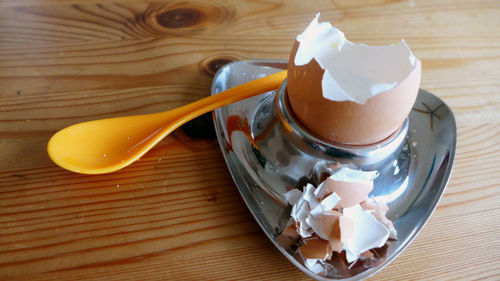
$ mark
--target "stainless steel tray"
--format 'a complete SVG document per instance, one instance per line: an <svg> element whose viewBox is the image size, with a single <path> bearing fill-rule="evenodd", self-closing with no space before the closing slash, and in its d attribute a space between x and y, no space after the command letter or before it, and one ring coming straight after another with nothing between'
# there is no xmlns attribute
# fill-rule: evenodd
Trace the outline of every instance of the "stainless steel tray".
<svg viewBox="0 0 500 281"><path fill-rule="evenodd" d="M286 203L283 194L292 187L304 176L313 176L321 165L336 160L327 155L308 154L295 144L289 144L288 138L280 136L280 131L276 129L276 114L273 102L276 91L270 92L217 109L214 113L214 122L218 139L224 158L236 185L249 209L258 223L272 242L292 263L309 276L318 280L355 280L367 278L388 264L402 252L416 236L432 213L443 193L452 169L456 145L456 125L452 111L444 102L432 94L421 89L414 107L408 118L400 148L385 161L378 163L376 168L383 174L374 181L374 189L370 195L386 202L391 210L387 215L393 222L398 234L398 240L388 242L387 246L380 250L377 259L368 262L360 262L347 266L334 262L318 275L305 266L302 258L295 249L279 243L277 239L290 216L290 207ZM233 62L221 68L213 79L212 95L246 82L281 70L286 67L286 61L268 60L254 60ZM346 157L346 162L353 157Z"/></svg>

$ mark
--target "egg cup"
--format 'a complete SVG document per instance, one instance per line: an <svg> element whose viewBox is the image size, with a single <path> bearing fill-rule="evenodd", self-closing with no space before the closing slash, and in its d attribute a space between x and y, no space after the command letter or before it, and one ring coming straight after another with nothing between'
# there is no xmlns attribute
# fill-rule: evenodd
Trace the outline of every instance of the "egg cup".
<svg viewBox="0 0 500 281"><path fill-rule="evenodd" d="M385 266L400 254L416 236L432 213L445 189L454 159L456 144L456 126L452 110L437 97L421 89L413 109L401 128L388 138L376 144L361 146L354 146L330 143L312 134L294 117L287 101L285 81L278 91L270 92L214 110L214 122L219 143L228 168L244 201L258 223L272 242L292 263L309 276L318 280L344 279L355 280L367 278ZM290 218L290 207L283 196L287 191L299 185L306 179L318 178L331 167L340 164L354 166L363 170L378 170L379 175L374 181L374 187L370 195L389 205L387 217L392 220L398 234L398 239L387 242L386 246L376 251L376 257L367 261L360 260L349 265L339 257L324 265L323 270L319 273L309 270L294 243L285 243L279 236ZM221 68L214 78L212 90L214 94L243 83L287 68L287 61L267 60L233 62Z"/></svg>

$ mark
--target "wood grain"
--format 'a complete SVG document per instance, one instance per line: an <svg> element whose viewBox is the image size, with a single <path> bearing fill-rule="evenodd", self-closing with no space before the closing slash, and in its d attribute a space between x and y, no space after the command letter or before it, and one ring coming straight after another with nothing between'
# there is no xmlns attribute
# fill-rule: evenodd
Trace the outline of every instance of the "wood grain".
<svg viewBox="0 0 500 281"><path fill-rule="evenodd" d="M169 137L134 165L111 175L88 176L69 173L52 164L45 151L45 145L52 134L69 124L105 117L155 112L178 106L208 96L212 77L218 67L230 61L253 58L287 59L294 37L304 29L316 12L342 29L351 40L376 45L394 43L403 37L423 63L422 87L438 95L452 107L458 123L458 145L454 170L445 194L433 216L414 243L393 263L371 279L375 280L500 279L500 179L500 22L500 2L492 0L472 1L388 0L364 1L284 1L280 0L234 1L26 0L3 0L0 6L0 280L302 280L308 279L281 255L266 238L249 213L234 186L214 139L192 139L180 131Z"/></svg>

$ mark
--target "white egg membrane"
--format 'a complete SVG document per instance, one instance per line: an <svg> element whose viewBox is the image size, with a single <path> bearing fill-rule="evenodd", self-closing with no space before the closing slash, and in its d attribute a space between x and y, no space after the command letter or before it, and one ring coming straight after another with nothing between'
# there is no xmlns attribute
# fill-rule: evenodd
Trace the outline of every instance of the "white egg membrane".
<svg viewBox="0 0 500 281"><path fill-rule="evenodd" d="M322 86L324 98L335 101L352 101L363 105L368 98L392 89L408 77L416 66L416 58L403 39L399 43L385 46L370 46L363 44L355 44L346 39L344 33L334 27L328 22L318 23L319 12L303 33L296 37L299 45L294 61L297 66L306 65L314 58L325 72L322 78Z"/></svg>

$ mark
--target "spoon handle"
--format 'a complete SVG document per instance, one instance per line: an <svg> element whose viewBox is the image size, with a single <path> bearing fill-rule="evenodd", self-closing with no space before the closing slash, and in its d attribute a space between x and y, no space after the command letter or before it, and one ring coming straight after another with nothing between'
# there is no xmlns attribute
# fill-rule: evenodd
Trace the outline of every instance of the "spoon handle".
<svg viewBox="0 0 500 281"><path fill-rule="evenodd" d="M277 89L286 77L286 70L247 83L183 106L163 112L150 114L110 118L79 123L62 129L52 136L47 146L47 150L51 159L60 166L70 171L87 174L102 174L116 171L129 165L138 159L153 147L168 134L186 122L205 113L225 105L253 96Z"/></svg>
<svg viewBox="0 0 500 281"><path fill-rule="evenodd" d="M170 125L171 130L173 130L185 123L205 113L209 112L218 108L253 96L277 89L285 79L288 71L284 70L246 83L227 90L222 92L182 106L172 110L160 113L166 119L173 121ZM172 114L176 115L175 122L172 118Z"/></svg>

